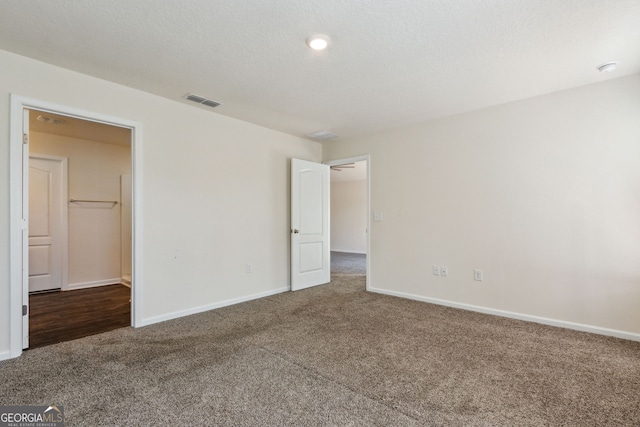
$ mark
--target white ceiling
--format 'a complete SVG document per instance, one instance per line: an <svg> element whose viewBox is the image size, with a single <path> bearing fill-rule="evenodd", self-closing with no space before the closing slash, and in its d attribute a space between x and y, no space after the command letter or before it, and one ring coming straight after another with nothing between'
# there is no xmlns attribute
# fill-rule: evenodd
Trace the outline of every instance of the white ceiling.
<svg viewBox="0 0 640 427"><path fill-rule="evenodd" d="M186 1L152 0L46 0L0 1L0 48L176 100L188 93L195 93L224 103L213 111L299 136L325 128L345 138L472 110L640 72L640 0L353 0L190 0ZM333 41L326 51L318 53L306 48L305 39L314 33L326 33ZM608 61L621 61L616 73L600 74L594 67Z"/></svg>

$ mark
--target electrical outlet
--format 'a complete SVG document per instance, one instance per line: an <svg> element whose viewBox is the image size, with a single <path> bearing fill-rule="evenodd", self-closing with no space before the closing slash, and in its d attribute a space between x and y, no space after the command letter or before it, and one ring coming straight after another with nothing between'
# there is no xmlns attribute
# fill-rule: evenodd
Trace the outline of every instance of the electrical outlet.
<svg viewBox="0 0 640 427"><path fill-rule="evenodd" d="M441 266L440 269L440 275L444 277L448 276L448 267L444 266Z"/></svg>
<svg viewBox="0 0 640 427"><path fill-rule="evenodd" d="M474 272L474 280L477 281L483 281L483 270L479 269L475 269Z"/></svg>
<svg viewBox="0 0 640 427"><path fill-rule="evenodd" d="M436 276L440 275L440 266L436 265L433 265L433 275L438 275Z"/></svg>
<svg viewBox="0 0 640 427"><path fill-rule="evenodd" d="M253 268L252 264L246 264L245 269L246 269L246 273L253 273Z"/></svg>

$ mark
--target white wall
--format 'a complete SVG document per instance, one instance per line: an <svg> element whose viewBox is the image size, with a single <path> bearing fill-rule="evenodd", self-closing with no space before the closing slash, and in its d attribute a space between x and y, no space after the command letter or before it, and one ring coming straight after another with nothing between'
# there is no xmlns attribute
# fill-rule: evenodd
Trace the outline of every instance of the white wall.
<svg viewBox="0 0 640 427"><path fill-rule="evenodd" d="M322 148L320 144L230 118L193 106L159 97L2 51L0 51L0 154L0 263L0 357L9 349L9 99L10 93L141 122L143 129L142 153L144 162L142 178L144 278L142 316L144 322L154 321L233 299L282 290L289 284L289 173L291 156L321 162ZM253 263L254 273L245 273L245 263Z"/></svg>
<svg viewBox="0 0 640 427"><path fill-rule="evenodd" d="M384 221L371 223L371 287L420 298L504 311L625 332L640 338L640 128L640 74L601 83L360 138L327 143L323 157L328 160L370 153L372 211L382 211ZM431 275L432 264L448 266L448 278ZM473 269L484 269L485 281L473 281Z"/></svg>
<svg viewBox="0 0 640 427"><path fill-rule="evenodd" d="M331 251L349 252L365 254L366 250L367 216L367 206L366 202L367 194L366 180L342 181L331 180Z"/></svg>
<svg viewBox="0 0 640 427"><path fill-rule="evenodd" d="M69 203L68 229L69 247L68 288L78 288L98 284L119 283L121 275L121 227L120 204ZM120 201L120 176L131 172L130 147L30 131L30 153L47 154L69 158L68 189L69 198L95 200Z"/></svg>

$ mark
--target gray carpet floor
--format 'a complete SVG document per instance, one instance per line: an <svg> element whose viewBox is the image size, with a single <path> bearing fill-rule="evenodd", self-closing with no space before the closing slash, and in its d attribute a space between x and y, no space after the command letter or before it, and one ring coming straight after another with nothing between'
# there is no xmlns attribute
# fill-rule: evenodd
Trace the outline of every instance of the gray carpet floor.
<svg viewBox="0 0 640 427"><path fill-rule="evenodd" d="M331 251L331 274L334 275L352 274L359 275L366 275L366 255Z"/></svg>
<svg viewBox="0 0 640 427"><path fill-rule="evenodd" d="M0 362L0 404L64 405L67 426L156 426L160 425L207 426L570 426L640 425L640 343L507 319L365 292L363 275L334 276L330 284L293 293L282 294L142 328L126 328L25 352L20 358Z"/></svg>

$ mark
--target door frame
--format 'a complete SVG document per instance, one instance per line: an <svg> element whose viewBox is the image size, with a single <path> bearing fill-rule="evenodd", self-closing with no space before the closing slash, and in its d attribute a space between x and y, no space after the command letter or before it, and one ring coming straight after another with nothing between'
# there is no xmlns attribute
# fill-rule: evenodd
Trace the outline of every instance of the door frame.
<svg viewBox="0 0 640 427"><path fill-rule="evenodd" d="M138 122L90 111L17 95L11 94L9 155L10 203L10 261L9 265L10 289L10 357L18 357L22 353L24 340L22 311L25 285L28 290L28 272L23 269L24 258L29 256L23 251L28 242L23 237L27 218L23 218L24 201L29 202L22 187L28 179L23 172L28 169L28 153L24 154L23 133L23 110L29 109L72 117L119 127L131 129L132 220L132 283L131 324L135 327L142 325L143 256L142 252L143 242L142 217L142 139L142 124Z"/></svg>
<svg viewBox="0 0 640 427"><path fill-rule="evenodd" d="M29 158L41 159L59 162L61 164L62 172L62 196L61 210L60 214L62 218L61 231L61 235L59 241L62 254L62 266L61 289L66 290L68 286L68 205L66 202L68 199L68 158L59 156L35 153L29 153Z"/></svg>
<svg viewBox="0 0 640 427"><path fill-rule="evenodd" d="M366 290L369 291L371 287L371 258L370 253L371 217L371 178L371 156L368 154L326 161L322 162L328 166L333 166L364 161L366 162L367 171L366 178L366 190L367 220L366 227L367 225L366 246Z"/></svg>

